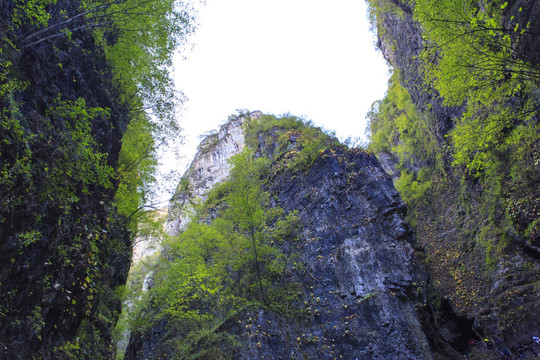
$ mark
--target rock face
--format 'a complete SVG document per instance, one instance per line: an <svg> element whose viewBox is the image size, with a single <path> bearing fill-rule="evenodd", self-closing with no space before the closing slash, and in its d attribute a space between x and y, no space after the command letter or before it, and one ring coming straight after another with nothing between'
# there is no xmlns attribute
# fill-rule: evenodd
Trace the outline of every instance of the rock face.
<svg viewBox="0 0 540 360"><path fill-rule="evenodd" d="M409 92L413 101L420 111L430 110L436 116L436 134L440 144L444 143L444 137L453 126L453 120L459 117L463 111L463 107L447 107L443 105L443 99L437 96L437 91L426 91L425 79L419 70L423 67L419 56L424 46L421 27L412 17L412 8L403 1L397 0L393 1L404 11L400 13L390 12L386 13L379 19L380 25L385 30L378 35L377 46L390 64L401 71L405 80L404 85Z"/></svg>
<svg viewBox="0 0 540 360"><path fill-rule="evenodd" d="M232 156L241 151L245 145L245 138L242 128L246 117L242 116L233 119L220 127L220 130L215 134L208 136L202 140L198 147L196 155L189 168L183 176L181 181L171 201L171 207L169 210L169 220L167 226L168 232L172 235L177 234L185 223L187 217L183 216L182 211L189 203L189 199L204 198L206 192L216 184L225 179L229 173L230 165L227 161ZM262 112L256 111L246 115L254 119L261 117Z"/></svg>
<svg viewBox="0 0 540 360"><path fill-rule="evenodd" d="M402 85L409 91L412 100L422 115L429 119L430 133L436 133L445 179L432 179L439 184L433 188L432 204L418 206L416 217L416 233L418 245L424 250L429 262L428 269L433 286L442 298L433 306L438 325L445 340L461 351L467 348L466 338L476 337L494 339L506 344L508 348L532 345L531 337L535 336L540 325L540 299L537 286L539 275L538 252L530 246L525 246L519 237L506 230L489 232L490 227L497 228L499 219L492 219L488 213L489 203L482 199L484 184L477 179L471 180L465 172L452 166L451 144L445 137L464 111L464 107L447 107L443 105L443 99L425 83L418 56L425 45L422 35L423 29L413 18L414 6L403 0L389 0L393 5L392 11L382 12L378 20L381 30L378 35L378 45L385 57L402 75ZM540 25L539 17L540 3L516 0L505 3L503 26L507 26L514 21L521 24L530 24L531 29L537 29ZM515 56L538 65L538 37L534 37L530 33L517 42ZM538 200L538 192L529 194L514 194L507 182L499 195L488 195L501 198L501 203L527 203L527 196ZM400 154L378 154L386 169L396 179L399 175ZM495 244L505 243L495 262L491 257L494 250L482 240L488 237ZM538 183L539 168L536 159L530 169ZM529 212L533 220L535 215Z"/></svg>
<svg viewBox="0 0 540 360"><path fill-rule="evenodd" d="M294 353L294 358L332 358L341 356L350 359L431 359L431 352L414 307L422 305L424 273L418 263L410 243L412 236L403 219L405 208L390 180L373 156L355 149L343 151L326 151L305 174L280 173L269 184L270 193L277 195L277 203L287 210L298 210L304 230L299 252L305 265L300 282L304 284L305 298L314 315L312 319L294 325L276 326L267 329L266 324L276 316L262 311L253 316L249 329L262 328L273 337L255 336L241 353L242 359L275 358Z"/></svg>
<svg viewBox="0 0 540 360"><path fill-rule="evenodd" d="M427 275L421 264L419 255L413 248L414 238L404 219L405 207L390 178L384 171L375 157L361 150L338 146L324 151L306 171L281 170L271 176L266 183L266 189L273 197L275 204L287 211L298 211L303 230L296 250L304 267L295 274L302 286L302 307L307 315L299 318L290 318L262 308L241 311L236 320L230 320L222 326L226 331L237 336L241 343L234 356L235 359L387 359L432 359L440 339L432 330L425 308ZM222 160L241 148L241 132L235 137L228 135L243 119L238 117L222 127L219 136L203 140L204 145L217 138L211 149L201 145L191 167L183 178L183 182L191 185L202 184L203 189L190 193L200 196L213 184L226 176ZM145 333L132 336L126 354L126 359L156 359L165 354L172 358L174 351L166 350L164 338L173 338L162 321ZM261 135L256 153L264 156L276 149L270 137ZM181 206L194 199L184 191L170 207ZM289 136L291 149L296 147L296 135ZM445 350L449 359L460 355L451 350Z"/></svg>
<svg viewBox="0 0 540 360"><path fill-rule="evenodd" d="M540 48L540 40L537 35L540 30L540 23L538 20L540 17L540 4L536 1L518 0L514 0L509 2L504 11L505 20L503 25L507 28L514 28L516 23L528 26L529 30L519 39L517 52L519 57L523 60L537 66L540 65L540 53L536 50Z"/></svg>
<svg viewBox="0 0 540 360"><path fill-rule="evenodd" d="M0 59L2 63L0 81L0 124L0 166L3 174L0 183L0 359L27 359L76 358L81 351L87 351L88 357L103 358L112 356L112 331L121 303L113 294L113 289L125 283L130 261L130 233L118 221L119 217L113 204L117 184L102 186L89 180L92 169L83 170L85 157L80 152L88 138L75 140L68 116L52 116L51 112L58 104L58 98L71 103L83 98L87 107L108 108L110 116L96 116L91 123L88 135L96 144L93 154L107 154L103 157L110 167L116 166L121 145L120 140L127 124L128 110L119 105L102 49L97 47L90 33L75 31L70 39L61 36L18 51L13 46L20 34L37 30L27 23L14 34L10 23L16 1L0 1ZM59 0L50 6L51 23L64 21L63 12L69 13L77 10L80 2ZM14 78L27 84L22 89L4 93L6 82ZM5 74L4 61L12 63ZM73 341L71 347L61 348L68 341Z"/></svg>

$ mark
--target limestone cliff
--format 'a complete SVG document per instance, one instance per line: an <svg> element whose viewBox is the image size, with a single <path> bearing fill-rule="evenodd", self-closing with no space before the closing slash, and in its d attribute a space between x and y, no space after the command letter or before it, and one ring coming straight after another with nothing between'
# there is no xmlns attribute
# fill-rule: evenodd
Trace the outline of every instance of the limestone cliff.
<svg viewBox="0 0 540 360"><path fill-rule="evenodd" d="M221 127L218 132L204 138L199 145L195 157L187 171L183 176L171 201L171 207L169 210L169 221L167 225L168 232L172 235L177 234L188 219L181 212L188 207L190 199L200 198L204 198L206 193L214 186L225 179L228 175L230 167L228 160L243 149L245 145L245 138L242 128L244 124L244 117L237 117L228 122ZM248 115L252 118L258 118L263 114L259 112L253 112Z"/></svg>
<svg viewBox="0 0 540 360"><path fill-rule="evenodd" d="M273 167L265 175L265 188L273 198L272 203L288 212L297 211L301 223L299 240L293 247L302 266L289 275L300 283L300 299L296 305L303 315L288 315L261 304L238 312L223 323L218 329L236 337L237 346L227 353L228 346L205 348L203 342L193 345L191 357L202 358L212 353L213 358L254 359L279 359L283 358L306 359L413 359L454 358L459 355L441 341L431 323L426 297L427 274L422 266L421 255L415 249L415 240L404 219L405 207L392 183L374 156L359 149L350 149L336 143L319 152L308 167L301 170L292 170L279 165L299 156L303 146L301 141L303 129L281 129L279 120L269 130L250 134L250 145L258 156L272 158ZM221 127L219 134L204 139L170 206L178 210L169 215L174 222L195 196L205 196L210 186L224 180L227 175L224 159L239 151L245 143L243 131L257 118L259 123L271 120L257 112L233 119ZM165 318L145 332L132 335L125 359L143 359L172 358L186 335L173 332L173 320ZM190 191L191 187L201 184L202 190ZM211 215L219 217L219 210Z"/></svg>

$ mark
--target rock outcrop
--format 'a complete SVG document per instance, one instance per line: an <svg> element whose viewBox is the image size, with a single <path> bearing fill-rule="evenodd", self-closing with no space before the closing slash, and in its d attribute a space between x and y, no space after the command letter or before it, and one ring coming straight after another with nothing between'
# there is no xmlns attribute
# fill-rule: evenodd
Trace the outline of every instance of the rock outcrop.
<svg viewBox="0 0 540 360"><path fill-rule="evenodd" d="M439 358L455 358L459 355L444 344L433 329L426 303L426 289L427 275L422 265L421 256L414 248L414 237L404 219L406 209L390 178L384 171L375 157L359 149L350 149L340 145L324 150L306 171L292 171L285 168L268 175L265 188L273 198L273 203L287 211L298 211L302 231L294 250L304 266L294 274L301 286L301 307L306 315L301 317L289 317L262 307L241 311L236 318L228 320L220 329L237 336L240 343L234 354L234 359L433 359L436 352L440 352ZM222 126L220 133L204 140L192 165L184 177L179 190L170 207L178 209L168 216L175 218L194 196L203 196L210 187L227 176L223 159L232 155L244 146L243 133L234 131L247 119L239 117ZM146 332L132 335L125 359L154 359L173 356L174 350L165 344L175 336L167 331L166 321L162 321ZM297 143L299 132L282 130L276 127L266 133L258 134L258 148L253 150L260 156L268 156L275 151L277 137L286 133L291 151L300 149ZM203 186L196 192L185 191L191 186ZM260 117L258 112L250 115Z"/></svg>
<svg viewBox="0 0 540 360"><path fill-rule="evenodd" d="M228 161L230 157L240 152L245 147L245 138L242 126L244 125L245 117L241 116L233 119L220 127L218 132L204 138L199 145L195 157L190 166L182 178L171 201L171 206L169 210L169 220L167 226L168 234L175 235L180 231L187 221L187 217L183 214L183 210L188 207L189 201L197 198L204 199L205 195L213 186L227 178L229 174L230 165ZM249 114L249 117L255 119L262 116L262 112L256 111Z"/></svg>
<svg viewBox="0 0 540 360"><path fill-rule="evenodd" d="M295 354L295 358L325 358L418 359L431 359L431 352L415 309L424 305L425 275L411 245L412 235L404 219L405 208L391 182L374 157L360 150L326 150L305 174L279 173L269 184L270 193L277 195L277 203L287 210L298 210L304 231L298 251L305 266L299 280L304 284L305 300L314 313L313 318L292 326L283 319L277 322L274 315L261 311L253 316L245 335L247 339L250 330L260 328L274 336L268 338L260 333L247 343L252 345L243 351L240 358L246 359L267 358L276 359L286 354ZM267 328L266 324L271 319L273 324L284 324ZM259 348L257 342L264 344Z"/></svg>

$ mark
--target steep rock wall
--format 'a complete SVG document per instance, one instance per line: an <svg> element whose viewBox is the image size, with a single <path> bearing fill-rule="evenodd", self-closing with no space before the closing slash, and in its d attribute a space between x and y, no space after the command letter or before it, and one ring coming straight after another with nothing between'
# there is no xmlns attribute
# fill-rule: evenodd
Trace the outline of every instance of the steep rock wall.
<svg viewBox="0 0 540 360"><path fill-rule="evenodd" d="M414 239L404 219L405 207L388 176L381 167L375 157L361 150L340 146L324 151L307 170L294 172L283 169L269 176L265 187L274 199L274 203L287 211L298 210L303 231L293 251L298 252L303 268L294 274L302 288L302 302L300 306L306 315L302 317L288 317L263 308L245 310L222 325L220 329L237 336L240 344L234 355L236 359L318 358L323 359L431 359L436 351L444 353L443 358L454 358L459 355L442 343L430 323L430 316L426 309L426 287L427 275L421 264L420 255L413 249ZM125 359L174 358L174 349L166 344L175 338L175 334L168 331L166 322L162 321L145 332L132 335ZM224 144L216 144L208 151L197 154L193 164L184 177L184 183L206 185L214 181L223 171L221 167L212 167L215 161L199 160L223 158L223 149L231 141L222 136ZM277 129L259 137L259 148L254 150L261 156L271 154L276 150ZM289 135L290 149L295 149L298 134L292 131ZM182 191L182 195L180 204L186 204L194 198ZM221 130L237 123L240 119L234 119Z"/></svg>
<svg viewBox="0 0 540 360"><path fill-rule="evenodd" d="M83 140L73 141L73 130L69 115L51 117L51 113L58 105L58 99L73 102L80 98L84 99L87 107L109 108L110 116L95 116L88 131L96 145L95 154L106 154L105 161L109 166L116 167L121 144L120 140L127 124L128 110L120 106L102 50L95 45L93 37L88 32L74 32L70 39L63 36L20 50L15 47L20 35L37 29L28 23L17 32L9 31L14 1L0 1L0 41L2 66L10 62L9 73L2 67L1 86L14 80L26 83L25 88L0 95L1 121L0 167L8 170L0 181L0 340L0 359L42 359L78 357L83 349L96 358L111 357L113 353L111 333L121 304L112 290L125 283L130 260L130 236L112 204L117 184L102 186L79 176L77 166L83 163L79 151ZM50 9L51 24L64 19L61 10L69 13L78 9L79 2L58 0ZM73 341L70 348L60 348L68 341ZM20 134L15 130L20 125Z"/></svg>
<svg viewBox="0 0 540 360"><path fill-rule="evenodd" d="M482 240L494 220L489 217L486 202L481 200L484 184L451 166L453 160L448 139L444 138L461 116L466 104L460 107L446 107L437 92L426 84L418 55L425 46L421 25L413 19L414 6L400 0L391 0L395 7L392 11L383 12L378 19L379 31L377 44L385 57L402 75L402 86L408 90L414 103L420 112L428 120L429 131L436 134L439 146L438 153L444 169L444 179L433 179L434 186L431 191L430 204L420 204L415 215L418 244L425 250L429 265L430 277L434 287L441 297L433 305L441 332L445 334L445 339L461 350L466 350L465 334L498 341L516 349L525 346L535 346L531 340L539 326L540 303L536 286L539 276L538 255L535 250L523 245L523 241L516 236L502 231L489 235L500 244L507 241L505 250L493 261L488 253L494 250ZM532 30L539 26L538 3L525 1L509 1L504 11L507 21L514 20L521 24L530 24ZM537 64L538 46L530 33L519 41L515 55ZM400 154L383 154L378 156L387 171L397 180L399 173ZM502 195L490 196L509 196L508 202L520 202L520 194L512 195L512 189L504 187ZM497 350L480 356L498 358ZM445 321L451 318L456 319L453 325ZM530 167L538 169L537 162L532 162ZM528 194L534 198L537 194Z"/></svg>
<svg viewBox="0 0 540 360"><path fill-rule="evenodd" d="M421 27L412 17L413 8L402 1L395 0L396 6L401 10L383 13L377 24L383 31L379 32L377 40L377 46L381 51L385 59L394 67L401 70L405 80L403 86L407 88L413 101L420 111L429 111L434 114L436 120L435 127L439 144L443 145L445 141L444 137L453 126L453 121L461 115L463 107L448 107L443 105L443 99L438 96L435 90L427 88L423 74L419 70L422 66L421 60L419 56L424 47Z"/></svg>
<svg viewBox="0 0 540 360"><path fill-rule="evenodd" d="M189 201L198 198L203 200L205 195L213 186L222 181L228 176L230 167L228 161L230 157L240 152L245 147L245 138L242 127L247 117L254 119L259 118L263 113L256 111L248 115L235 118L221 126L217 133L204 138L199 145L195 157L190 166L182 178L171 200L171 204L169 210L169 220L167 224L168 232L172 235L177 234L185 224L187 218L183 212L189 205Z"/></svg>
<svg viewBox="0 0 540 360"><path fill-rule="evenodd" d="M251 359L264 357L277 358L289 353L310 358L328 358L332 357L386 359L392 358L431 359L431 353L414 306L422 306L422 295L424 276L409 242L412 238L403 216L405 208L391 182L374 157L359 150L336 151L327 150L305 174L279 173L269 183L270 192L278 197L277 203L287 210L299 210L304 231L298 251L305 266L304 272L298 276L304 285L305 299L314 314L313 318L292 327L266 329L265 322L273 316L262 311L252 320L248 329L261 328L274 337L255 336L240 358ZM301 340L291 345L290 338ZM263 344L259 349L257 342Z"/></svg>

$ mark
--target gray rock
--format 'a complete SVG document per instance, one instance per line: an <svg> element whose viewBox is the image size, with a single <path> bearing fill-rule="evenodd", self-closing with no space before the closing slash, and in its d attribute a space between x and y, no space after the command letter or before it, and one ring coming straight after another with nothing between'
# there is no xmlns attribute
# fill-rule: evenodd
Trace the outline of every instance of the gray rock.
<svg viewBox="0 0 540 360"><path fill-rule="evenodd" d="M239 337L243 346L236 351L235 359L421 359L433 359L433 350L429 347L434 337L440 340L434 331L427 332L432 338L428 339L425 332L430 326L425 310L426 273L413 246L415 240L404 219L406 209L390 179L374 156L361 150L338 146L322 153L311 167L304 172L277 171L266 183L266 189L272 196L274 203L287 211L297 210L303 230L295 249L305 267L293 274L294 279L302 286L302 307L307 316L299 318L288 317L262 308L246 310L239 314L238 318L223 325L221 329ZM223 126L219 134L203 141L192 165L182 181L194 187L191 191L181 190L175 198L173 207L181 208L195 196L202 196L213 185L227 177L228 166L224 160L244 145L238 132L242 119L238 118ZM163 322L147 333L134 335L128 348L126 359L157 358L158 354L170 354L157 334L163 330ZM261 155L276 148L260 137L260 146L257 153ZM169 215L173 223L179 214L179 226L184 221L178 212Z"/></svg>
<svg viewBox="0 0 540 360"><path fill-rule="evenodd" d="M202 140L197 149L198 150L190 166L183 176L169 206L169 217L167 225L167 230L169 234L174 235L178 233L183 227L188 218L184 212L189 204L189 200L193 200L197 198L204 199L207 192L216 184L226 179L229 174L230 165L228 161L230 157L240 152L245 147L245 136L243 132L242 127L245 121L245 116L239 116L222 125L217 133L206 137ZM259 118L263 114L259 111L255 111L247 115L253 119Z"/></svg>

